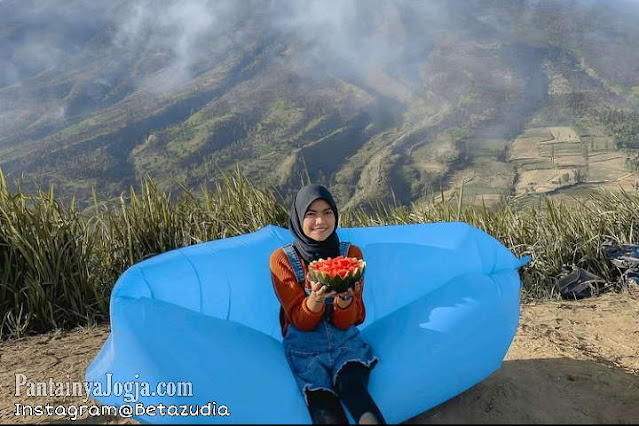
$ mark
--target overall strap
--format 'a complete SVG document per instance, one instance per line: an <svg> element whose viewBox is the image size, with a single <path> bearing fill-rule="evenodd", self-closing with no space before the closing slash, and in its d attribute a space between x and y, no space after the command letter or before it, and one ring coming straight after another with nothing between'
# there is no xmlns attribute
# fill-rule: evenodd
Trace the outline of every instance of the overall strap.
<svg viewBox="0 0 639 426"><path fill-rule="evenodd" d="M306 279L304 274L302 265L297 253L293 247L292 243L284 246L282 248L287 256L290 264L293 268L297 281L304 290L307 296L311 294L311 290L305 287L305 283Z"/></svg>
<svg viewBox="0 0 639 426"><path fill-rule="evenodd" d="M288 244L282 247L282 248L287 256L290 263L296 276L298 282L303 284L305 282L305 278L302 265L296 252L294 249L292 244Z"/></svg>
<svg viewBox="0 0 639 426"><path fill-rule="evenodd" d="M351 243L349 242L340 242L340 255L345 256L343 257L348 257L348 254Z"/></svg>

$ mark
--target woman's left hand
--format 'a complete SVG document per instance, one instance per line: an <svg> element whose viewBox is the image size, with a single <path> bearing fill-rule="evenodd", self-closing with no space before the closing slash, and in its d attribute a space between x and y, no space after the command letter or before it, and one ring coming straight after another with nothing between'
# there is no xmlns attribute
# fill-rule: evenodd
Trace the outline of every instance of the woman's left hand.
<svg viewBox="0 0 639 426"><path fill-rule="evenodd" d="M361 278L355 282L354 288L354 292L361 295L363 283Z"/></svg>
<svg viewBox="0 0 639 426"><path fill-rule="evenodd" d="M347 308L352 302L356 292L361 294L361 284L362 286L361 280L355 281L355 286L350 288L345 292L340 293L336 295L335 299L335 303L342 309ZM345 298L346 300L342 299Z"/></svg>

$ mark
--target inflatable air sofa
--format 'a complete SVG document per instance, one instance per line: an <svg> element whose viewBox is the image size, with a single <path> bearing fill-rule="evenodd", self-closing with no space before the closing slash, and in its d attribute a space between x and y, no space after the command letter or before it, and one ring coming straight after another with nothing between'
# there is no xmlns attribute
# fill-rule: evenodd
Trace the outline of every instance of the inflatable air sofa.
<svg viewBox="0 0 639 426"><path fill-rule="evenodd" d="M292 241L290 230L270 225L257 232L173 250L133 265L120 276L112 292L110 303L111 334L86 371L86 380L92 382L91 395L102 404L117 406L121 414L145 423L306 423L312 422L284 355L278 315L279 303L272 287L268 263L271 251ZM389 423L403 422L465 391L499 369L518 325L520 279L518 271L530 258L517 259L507 248L490 235L465 223L454 222L338 229L339 240L352 242L362 248L366 262L364 300L367 310L366 322L358 326L380 360L370 377L369 390Z"/></svg>

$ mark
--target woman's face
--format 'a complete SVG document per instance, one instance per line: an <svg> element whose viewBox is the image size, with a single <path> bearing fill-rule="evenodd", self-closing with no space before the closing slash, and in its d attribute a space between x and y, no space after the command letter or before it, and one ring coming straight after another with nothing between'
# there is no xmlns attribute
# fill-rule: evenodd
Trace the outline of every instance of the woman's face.
<svg viewBox="0 0 639 426"><path fill-rule="evenodd" d="M335 215L328 202L323 199L317 199L310 205L305 214L302 225L302 229L305 235L310 238L317 241L325 241L332 233L335 226Z"/></svg>

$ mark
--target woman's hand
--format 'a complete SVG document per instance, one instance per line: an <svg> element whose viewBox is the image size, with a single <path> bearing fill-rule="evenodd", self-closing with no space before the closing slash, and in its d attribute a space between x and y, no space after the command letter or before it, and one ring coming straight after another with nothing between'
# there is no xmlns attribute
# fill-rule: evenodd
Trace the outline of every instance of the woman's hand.
<svg viewBox="0 0 639 426"><path fill-rule="evenodd" d="M309 280L309 282L311 285L311 293L307 299L307 307L313 312L317 312L321 311L322 307L325 298L337 295L335 291L327 292L327 286L317 282Z"/></svg>
<svg viewBox="0 0 639 426"><path fill-rule="evenodd" d="M356 281L354 287L348 288L348 292L339 293L335 299L335 302L340 309L345 309L352 303L353 297L357 294L361 294L362 281L360 280Z"/></svg>
<svg viewBox="0 0 639 426"><path fill-rule="evenodd" d="M355 282L354 289L354 293L357 294L361 295L362 292L363 282L361 278Z"/></svg>

